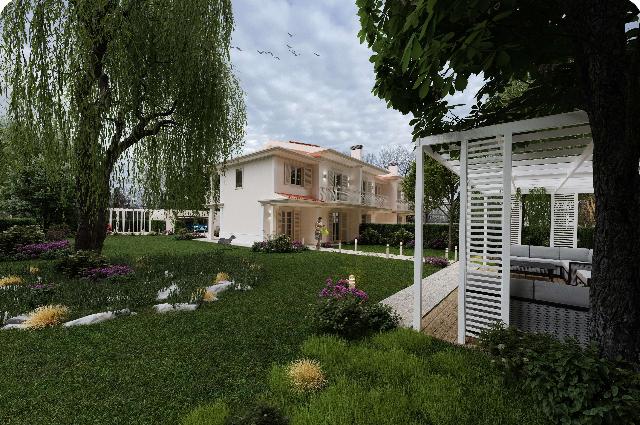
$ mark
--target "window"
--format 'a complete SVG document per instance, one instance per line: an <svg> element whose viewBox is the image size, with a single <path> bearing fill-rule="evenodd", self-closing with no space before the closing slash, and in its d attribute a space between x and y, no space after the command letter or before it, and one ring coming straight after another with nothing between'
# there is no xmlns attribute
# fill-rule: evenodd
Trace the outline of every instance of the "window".
<svg viewBox="0 0 640 425"><path fill-rule="evenodd" d="M292 167L290 171L290 184L294 185L303 186L303 177L304 169L301 167Z"/></svg>
<svg viewBox="0 0 640 425"><path fill-rule="evenodd" d="M290 238L293 238L293 211L281 211L281 229L282 233Z"/></svg>
<svg viewBox="0 0 640 425"><path fill-rule="evenodd" d="M361 217L361 223L371 223L371 215L367 214L363 214Z"/></svg>
<svg viewBox="0 0 640 425"><path fill-rule="evenodd" d="M236 189L238 188L242 188L243 186L243 169L241 168L237 168L235 171L235 185Z"/></svg>

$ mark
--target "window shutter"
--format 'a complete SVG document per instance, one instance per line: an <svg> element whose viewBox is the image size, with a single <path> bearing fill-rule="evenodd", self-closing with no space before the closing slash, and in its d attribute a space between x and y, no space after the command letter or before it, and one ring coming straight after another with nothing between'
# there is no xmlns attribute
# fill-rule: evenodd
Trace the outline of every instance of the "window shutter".
<svg viewBox="0 0 640 425"><path fill-rule="evenodd" d="M284 211L280 211L279 216L277 232L278 235L284 234L284 232L286 216Z"/></svg>
<svg viewBox="0 0 640 425"><path fill-rule="evenodd" d="M312 172L311 168L304 168L303 186L306 188L310 188L312 185Z"/></svg>
<svg viewBox="0 0 640 425"><path fill-rule="evenodd" d="M298 211L294 211L293 216L293 222L294 220L293 227L293 239L296 240L300 240L300 212Z"/></svg>
<svg viewBox="0 0 640 425"><path fill-rule="evenodd" d="M291 175L290 169L290 165L286 163L285 162L284 169L284 184L289 184L290 182Z"/></svg>

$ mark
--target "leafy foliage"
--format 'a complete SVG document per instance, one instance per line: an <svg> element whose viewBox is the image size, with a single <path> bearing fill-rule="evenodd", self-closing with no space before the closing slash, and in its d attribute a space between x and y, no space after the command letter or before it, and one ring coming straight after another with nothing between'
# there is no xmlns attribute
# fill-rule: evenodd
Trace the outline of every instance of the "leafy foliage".
<svg viewBox="0 0 640 425"><path fill-rule="evenodd" d="M284 253L301 252L309 249L308 247L299 241L292 241L287 235L279 235L274 237L270 238L265 241L260 241L254 242L251 249L255 252L272 253Z"/></svg>
<svg viewBox="0 0 640 425"><path fill-rule="evenodd" d="M522 244L542 246L549 246L550 239L551 213L551 198L544 188L534 188L527 194L522 195L523 211L523 221L524 227Z"/></svg>
<svg viewBox="0 0 640 425"><path fill-rule="evenodd" d="M496 362L502 369L509 382L516 386L532 393L538 405L551 422L566 424L635 424L640 403L640 375L632 370L630 365L602 359L595 347L581 348L575 341L561 342L545 335L524 333L514 329L497 326L481 335L480 345L496 358Z"/></svg>
<svg viewBox="0 0 640 425"><path fill-rule="evenodd" d="M360 236L358 239L359 244L384 244L388 243L393 245L395 236L394 235L402 230L411 233L412 236L405 245L406 247L411 240L415 240L413 236L415 227L415 224L390 224L362 223L359 228ZM440 224L423 224L423 239L425 248L442 249L447 248L448 226ZM454 226L452 239L458 241L458 226ZM366 235L371 235L368 237L362 238ZM368 233L374 231L377 233ZM375 241L375 243L369 241Z"/></svg>
<svg viewBox="0 0 640 425"><path fill-rule="evenodd" d="M44 241L44 234L41 227L36 225L30 225L18 226L16 225L0 233L0 256L5 257L10 257L14 255L20 246L25 245L38 243Z"/></svg>
<svg viewBox="0 0 640 425"><path fill-rule="evenodd" d="M54 268L58 272L68 277L75 277L82 276L85 270L92 269L96 269L106 267L108 263L105 257L93 251L83 251L79 250L72 253L57 261Z"/></svg>
<svg viewBox="0 0 640 425"><path fill-rule="evenodd" d="M125 179L134 183L133 188L144 187L143 200L146 205L164 204L183 209L199 207L210 189L207 174L216 163L223 163L241 146L246 119L242 91L230 65L229 46L233 23L231 0L180 0L149 3L129 0L123 1L78 2L54 0L11 2L0 15L3 41L0 57L0 84L10 89L8 118L16 128L9 141L15 153L27 156L40 155L48 171L66 170L75 180L81 226L75 242L82 248L101 249L104 236L104 214L109 201L110 183L124 184ZM23 49L29 49L29 55L22 54Z"/></svg>

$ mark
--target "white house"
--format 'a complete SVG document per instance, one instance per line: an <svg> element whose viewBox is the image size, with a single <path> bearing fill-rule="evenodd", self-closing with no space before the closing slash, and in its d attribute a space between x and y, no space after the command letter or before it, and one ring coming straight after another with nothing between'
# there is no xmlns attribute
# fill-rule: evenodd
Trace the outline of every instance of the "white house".
<svg viewBox="0 0 640 425"><path fill-rule="evenodd" d="M362 161L362 145L353 146L349 156L329 148L298 142L284 142L269 142L263 149L237 158L227 163L225 169L220 171L220 203L215 205L209 205L211 218L219 207L220 221L220 237L236 236L234 243L246 245L280 234L286 234L294 240L302 240L309 244L314 243L315 223L318 217L322 217L330 232L322 241L348 241L357 237L359 224L364 222L381 223L404 223L407 215L413 214L400 186L401 178L395 166L383 169Z"/></svg>

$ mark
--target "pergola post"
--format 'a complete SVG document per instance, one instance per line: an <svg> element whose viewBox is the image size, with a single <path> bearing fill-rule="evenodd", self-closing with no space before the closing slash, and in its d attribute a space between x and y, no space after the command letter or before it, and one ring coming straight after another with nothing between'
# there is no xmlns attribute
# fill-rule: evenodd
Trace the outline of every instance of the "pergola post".
<svg viewBox="0 0 640 425"><path fill-rule="evenodd" d="M467 259L466 235L467 231L467 188L468 184L467 179L467 170L468 140L462 140L460 154L460 172L459 176L460 204L459 233L459 273L458 296L458 344L464 344L466 339L465 331L466 327L465 302L466 281Z"/></svg>
<svg viewBox="0 0 640 425"><path fill-rule="evenodd" d="M413 295L413 329L420 331L422 319L422 285L423 263L423 230L424 176L424 169L423 165L424 155L422 144L418 141L416 149L416 170L415 203L414 209L415 213L415 217L414 224L415 228L414 233L415 238L414 253L414 272Z"/></svg>
<svg viewBox="0 0 640 425"><path fill-rule="evenodd" d="M502 221L502 279L501 292L502 320L507 326L509 323L510 301L510 286L511 282L510 257L511 235L510 227L511 221L511 197L512 175L512 133L508 132L504 135L503 158L503 185L502 196L503 194L502 207L503 212Z"/></svg>

